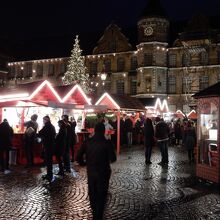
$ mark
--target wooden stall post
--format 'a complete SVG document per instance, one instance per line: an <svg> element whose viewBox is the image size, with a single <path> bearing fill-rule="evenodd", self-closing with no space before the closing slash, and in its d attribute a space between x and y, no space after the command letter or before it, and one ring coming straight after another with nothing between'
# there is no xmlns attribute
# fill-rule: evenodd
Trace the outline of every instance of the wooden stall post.
<svg viewBox="0 0 220 220"><path fill-rule="evenodd" d="M21 132L24 133L24 124L25 116L24 118L25 113L25 109L27 108L22 108L21 117Z"/></svg>
<svg viewBox="0 0 220 220"><path fill-rule="evenodd" d="M116 116L117 114L117 153L119 156L120 152L120 111L117 111Z"/></svg>

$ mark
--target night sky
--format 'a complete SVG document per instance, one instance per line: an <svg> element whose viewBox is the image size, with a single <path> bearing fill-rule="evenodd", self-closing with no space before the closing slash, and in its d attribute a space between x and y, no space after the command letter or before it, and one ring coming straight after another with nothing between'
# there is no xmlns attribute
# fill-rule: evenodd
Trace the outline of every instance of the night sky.
<svg viewBox="0 0 220 220"><path fill-rule="evenodd" d="M41 0L25 2L16 0L17 1L2 1L0 9L0 20L1 24L0 33L2 35L14 35L15 37L19 35L27 36L42 35L49 35L65 33L102 30L113 20L121 27L128 27L136 25L139 16L148 3L148 0L76 0L78 1L70 0L55 1L47 0ZM198 11L203 12L208 15L220 15L220 0L160 0L167 13L168 18L172 21L185 20L191 17L193 13Z"/></svg>

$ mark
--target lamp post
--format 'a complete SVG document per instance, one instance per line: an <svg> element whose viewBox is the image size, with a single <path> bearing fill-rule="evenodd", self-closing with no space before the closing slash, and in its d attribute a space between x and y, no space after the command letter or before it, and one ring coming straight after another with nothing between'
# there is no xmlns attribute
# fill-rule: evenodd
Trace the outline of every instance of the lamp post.
<svg viewBox="0 0 220 220"><path fill-rule="evenodd" d="M107 77L107 73L103 72L100 74L100 75L102 82L103 87L105 85L105 81Z"/></svg>

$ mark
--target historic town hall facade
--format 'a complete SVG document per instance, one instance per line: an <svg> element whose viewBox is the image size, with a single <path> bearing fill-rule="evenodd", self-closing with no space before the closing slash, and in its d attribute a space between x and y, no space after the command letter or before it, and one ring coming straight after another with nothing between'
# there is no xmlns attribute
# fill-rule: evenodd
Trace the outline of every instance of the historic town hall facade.
<svg viewBox="0 0 220 220"><path fill-rule="evenodd" d="M112 23L105 29L103 35L98 42L92 53L85 56L87 70L91 78L91 85L94 89L94 92L100 94L105 90L112 94L124 94L144 99L160 97L162 99L167 99L171 112L180 109L186 113L190 111L190 106L194 106L194 102L191 97L192 94L209 86L220 80L220 31L212 28L206 17L200 14L195 15L187 24L184 32L180 33L178 37L174 42L170 43L170 24L163 10L158 1L152 0L149 4L137 23L137 35L138 41L137 45L131 45L129 41L116 24ZM8 63L9 72L8 77L7 86L15 85L15 83L22 83L44 79L49 79L53 84L61 84L61 78L65 72L69 57L61 58L48 58L37 60L31 60ZM107 73L106 79L101 79L100 74Z"/></svg>

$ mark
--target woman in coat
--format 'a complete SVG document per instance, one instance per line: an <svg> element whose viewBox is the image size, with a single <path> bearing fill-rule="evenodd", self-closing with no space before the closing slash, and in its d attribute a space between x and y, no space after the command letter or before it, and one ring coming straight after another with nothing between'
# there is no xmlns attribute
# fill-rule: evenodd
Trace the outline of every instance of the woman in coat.
<svg viewBox="0 0 220 220"><path fill-rule="evenodd" d="M151 159L152 148L154 144L154 130L153 126L152 121L150 118L146 118L144 125L144 132L145 148L145 162L146 164L150 164L152 163L150 159Z"/></svg>

